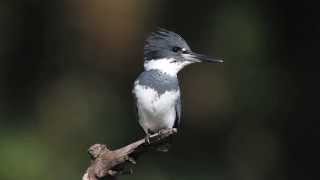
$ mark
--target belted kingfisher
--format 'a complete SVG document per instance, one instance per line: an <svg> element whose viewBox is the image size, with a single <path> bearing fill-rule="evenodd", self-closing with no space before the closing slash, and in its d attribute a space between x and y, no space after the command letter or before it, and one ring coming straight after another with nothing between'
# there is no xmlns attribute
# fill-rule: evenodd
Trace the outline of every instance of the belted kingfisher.
<svg viewBox="0 0 320 180"><path fill-rule="evenodd" d="M154 32L146 39L144 49L144 72L142 72L134 82L134 86L132 91L135 98L138 112L139 122L146 134L147 139L150 134L158 132L163 129L179 127L181 119L181 104L179 82L178 83L177 73L184 67L190 64L198 62L223 63L223 60L210 58L204 55L198 54L192 51L184 39L178 34L161 28L158 31Z"/></svg>

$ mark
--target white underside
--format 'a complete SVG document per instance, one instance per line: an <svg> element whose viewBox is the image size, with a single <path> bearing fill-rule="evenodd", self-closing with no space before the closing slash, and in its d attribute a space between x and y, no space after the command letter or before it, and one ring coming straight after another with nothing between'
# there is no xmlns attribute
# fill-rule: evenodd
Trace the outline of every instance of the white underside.
<svg viewBox="0 0 320 180"><path fill-rule="evenodd" d="M172 91L167 91L159 96L159 94L154 89L144 86L140 85L136 81L133 91L137 99L137 103L139 119L140 124L146 133L150 130L154 132L167 128L173 128L176 117L176 113L175 108L176 101L180 96L180 90Z"/></svg>

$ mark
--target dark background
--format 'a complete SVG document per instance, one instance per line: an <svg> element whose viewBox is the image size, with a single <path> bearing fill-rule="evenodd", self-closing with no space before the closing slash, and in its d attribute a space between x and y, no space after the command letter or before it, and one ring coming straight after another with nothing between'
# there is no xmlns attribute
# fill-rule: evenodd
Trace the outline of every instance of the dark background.
<svg viewBox="0 0 320 180"><path fill-rule="evenodd" d="M136 166L134 175L121 177L123 179L191 179L243 180L296 179L317 179L319 163L318 149L319 134L317 122L318 118L319 76L317 64L319 53L319 19L316 14L319 8L316 3L272 0L265 2L255 0L233 1L199 1L165 0L158 1L142 0L136 1L66 0L47 1L39 0L0 0L0 170L0 180L33 179L80 179L89 161L86 150L90 145L98 142L107 144L114 149L144 136L137 122L131 93L132 83L143 68L143 42L150 32L160 27L175 31L182 35L194 51L226 59L224 65L209 65L199 64L188 67L179 74L181 80L183 97L183 125L172 149L167 153L150 153L141 158Z"/></svg>

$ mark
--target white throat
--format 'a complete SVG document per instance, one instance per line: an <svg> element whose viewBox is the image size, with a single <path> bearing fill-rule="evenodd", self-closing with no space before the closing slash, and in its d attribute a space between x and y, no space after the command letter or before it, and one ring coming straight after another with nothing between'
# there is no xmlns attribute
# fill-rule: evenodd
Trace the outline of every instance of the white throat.
<svg viewBox="0 0 320 180"><path fill-rule="evenodd" d="M166 73L172 76L176 76L179 71L184 67L187 65L191 64L193 62L187 61L178 61L174 62L175 59L173 58L165 58L161 59L145 61L144 66L145 70L158 70L162 72Z"/></svg>

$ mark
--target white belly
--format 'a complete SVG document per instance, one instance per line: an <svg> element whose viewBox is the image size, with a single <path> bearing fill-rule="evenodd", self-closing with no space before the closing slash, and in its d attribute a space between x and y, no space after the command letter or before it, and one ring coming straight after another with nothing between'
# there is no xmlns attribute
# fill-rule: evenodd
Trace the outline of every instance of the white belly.
<svg viewBox="0 0 320 180"><path fill-rule="evenodd" d="M133 93L135 94L137 101L138 112L139 118L139 122L146 133L149 129L154 132L161 130L159 129L173 128L176 117L176 112L175 107L177 99L180 97L180 90L172 91L167 91L160 95L154 89L145 87L145 86L138 85L134 87Z"/></svg>

